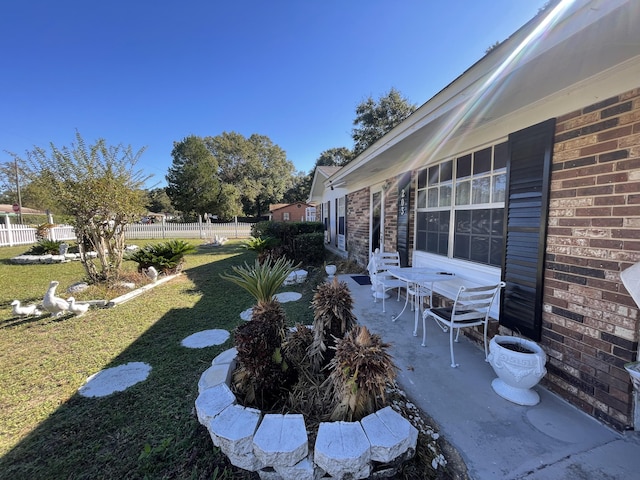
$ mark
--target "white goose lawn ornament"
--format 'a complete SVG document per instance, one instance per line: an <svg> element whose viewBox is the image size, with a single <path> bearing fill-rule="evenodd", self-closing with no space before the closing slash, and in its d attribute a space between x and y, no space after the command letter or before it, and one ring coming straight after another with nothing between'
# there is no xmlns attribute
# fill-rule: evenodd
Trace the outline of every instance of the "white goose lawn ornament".
<svg viewBox="0 0 640 480"><path fill-rule="evenodd" d="M34 304L26 306L21 306L21 302L18 300L14 300L11 304L13 308L12 309L14 315L19 317L38 316L43 313L39 310L38 310L36 305Z"/></svg>
<svg viewBox="0 0 640 480"><path fill-rule="evenodd" d="M65 300L59 297L56 297L55 294L56 289L59 284L59 281L51 281L48 289L44 297L43 302L43 308L47 311L51 313L51 316L59 316L65 312L69 310L69 303Z"/></svg>
<svg viewBox="0 0 640 480"><path fill-rule="evenodd" d="M67 300L69 304L69 310L77 316L79 317L83 315L89 310L90 304L86 303L76 303L75 297L69 297Z"/></svg>
<svg viewBox="0 0 640 480"><path fill-rule="evenodd" d="M149 266L147 270L147 275L151 280L152 282L156 282L159 274L158 275L158 271L152 266Z"/></svg>

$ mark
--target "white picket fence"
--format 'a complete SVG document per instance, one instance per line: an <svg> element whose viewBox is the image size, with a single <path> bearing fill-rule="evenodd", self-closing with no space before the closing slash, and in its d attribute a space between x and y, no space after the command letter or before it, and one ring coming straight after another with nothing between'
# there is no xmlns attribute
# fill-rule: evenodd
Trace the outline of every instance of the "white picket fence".
<svg viewBox="0 0 640 480"><path fill-rule="evenodd" d="M231 222L227 223L191 223L133 224L126 227L125 238L130 239L156 239L179 238L198 238L212 241L216 238L250 238L252 224L241 222ZM36 233L36 228L17 224L13 225L6 220L4 225L0 224L0 246L29 245L37 242ZM76 236L72 226L57 226L49 229L49 239L57 241L76 241Z"/></svg>
<svg viewBox="0 0 640 480"><path fill-rule="evenodd" d="M0 225L0 246L29 245L37 242L36 232L36 228L19 224L13 225L7 222L5 225ZM56 241L76 241L76 236L73 227L69 226L58 226L49 230L48 239Z"/></svg>
<svg viewBox="0 0 640 480"><path fill-rule="evenodd" d="M127 226L125 236L128 239L150 239L173 238L197 238L214 240L216 236L219 238L247 238L251 236L251 223L237 222L230 222L228 223L167 223L145 224L132 224Z"/></svg>

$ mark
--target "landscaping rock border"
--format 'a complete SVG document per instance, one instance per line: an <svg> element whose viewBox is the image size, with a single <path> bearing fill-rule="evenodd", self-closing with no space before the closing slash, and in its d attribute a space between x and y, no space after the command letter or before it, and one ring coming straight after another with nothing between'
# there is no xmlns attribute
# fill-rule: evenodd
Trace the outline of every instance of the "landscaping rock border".
<svg viewBox="0 0 640 480"><path fill-rule="evenodd" d="M320 424L314 448L310 448L303 416L299 414L263 414L258 410L238 405L229 385L236 363L237 350L233 348L223 352L212 360L212 366L203 373L199 382L199 394L195 403L198 419L208 430L215 446L221 449L234 466L259 473L261 479L294 480L314 480L318 478L345 478L360 479L373 477L378 478L392 478L399 470L400 465L415 454L418 436L418 431L411 423L390 407L386 407L364 418L359 422L329 422Z"/></svg>
<svg viewBox="0 0 640 480"><path fill-rule="evenodd" d="M14 257L9 261L16 264L44 264L63 263L73 261L80 261L80 253L66 253L63 255L55 255L51 254L43 255L31 255L25 254ZM86 255L91 258L97 258L97 252L87 252Z"/></svg>

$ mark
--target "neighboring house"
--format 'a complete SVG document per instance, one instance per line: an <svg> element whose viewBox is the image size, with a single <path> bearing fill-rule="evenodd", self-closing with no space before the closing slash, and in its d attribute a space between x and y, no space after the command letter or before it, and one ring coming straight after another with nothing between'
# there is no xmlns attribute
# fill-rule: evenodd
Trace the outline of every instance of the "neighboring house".
<svg viewBox="0 0 640 480"><path fill-rule="evenodd" d="M638 308L620 281L620 272L640 260L640 10L640 2L633 0L577 0L555 2L471 67L348 165L324 178L318 170L309 200L327 206L330 224L343 230L344 240L334 245L341 253L365 267L374 248L400 251L404 264L426 265L455 272L458 277L475 282L496 282L503 278L508 283L493 314L503 330L539 341L549 357L544 385L597 419L622 431L634 427L633 389L623 364L637 359L640 321ZM640 405L636 405L635 428L639 428Z"/></svg>
<svg viewBox="0 0 640 480"><path fill-rule="evenodd" d="M313 204L300 202L289 204L276 204L270 206L270 220L277 222L315 221L315 208Z"/></svg>
<svg viewBox="0 0 640 480"><path fill-rule="evenodd" d="M18 216L18 215L13 209L13 205L7 204L0 204L0 215ZM46 211L38 210L22 206L21 211L22 215L46 215Z"/></svg>

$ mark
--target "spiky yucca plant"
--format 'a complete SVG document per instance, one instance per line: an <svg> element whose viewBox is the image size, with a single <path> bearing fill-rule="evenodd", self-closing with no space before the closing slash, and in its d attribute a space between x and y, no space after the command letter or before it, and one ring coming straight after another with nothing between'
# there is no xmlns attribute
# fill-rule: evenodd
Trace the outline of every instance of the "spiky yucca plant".
<svg viewBox="0 0 640 480"><path fill-rule="evenodd" d="M249 292L256 300L258 304L272 301L275 294L289 275L294 271L297 266L293 267L293 262L283 257L275 261L268 260L262 263L256 260L253 266L250 266L245 262L244 266L232 266L232 269L235 274L222 274L221 277L234 283Z"/></svg>
<svg viewBox="0 0 640 480"><path fill-rule="evenodd" d="M244 267L236 266L232 267L234 274L223 274L221 277L232 282L248 291L258 301L252 310L251 321L238 327L235 332L235 345L238 352L237 358L239 366L234 375L234 383L236 392L244 396L246 402L262 408L272 408L280 396L278 391L292 382L292 373L282 354L282 343L285 336L284 326L286 321L286 315L280 304L274 295L294 268L291 261L282 258L275 261L268 260L261 264L257 259L252 267L245 263Z"/></svg>
<svg viewBox="0 0 640 480"><path fill-rule="evenodd" d="M277 238L269 236L263 237L252 237L244 243L245 248L255 251L258 255L258 262L262 264L269 258L271 253L274 248L280 245L280 242Z"/></svg>
<svg viewBox="0 0 640 480"><path fill-rule="evenodd" d="M314 340L309 349L309 355L314 369L318 371L328 364L335 351L329 347L335 346L336 339L342 338L357 322L356 318L352 311L353 307L353 299L346 282L340 282L334 277L333 281L324 283L318 286L311 305L314 310L314 320L313 324Z"/></svg>
<svg viewBox="0 0 640 480"><path fill-rule="evenodd" d="M331 415L331 420L357 421L365 416L374 412L384 405L387 384L392 382L396 377L396 367L387 351L389 344L383 342L379 335L371 334L365 326L356 326L349 331L345 337L337 342L335 349L335 355L329 364L331 372L327 380L330 388L326 391L332 392L336 406Z"/></svg>

